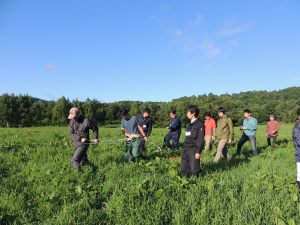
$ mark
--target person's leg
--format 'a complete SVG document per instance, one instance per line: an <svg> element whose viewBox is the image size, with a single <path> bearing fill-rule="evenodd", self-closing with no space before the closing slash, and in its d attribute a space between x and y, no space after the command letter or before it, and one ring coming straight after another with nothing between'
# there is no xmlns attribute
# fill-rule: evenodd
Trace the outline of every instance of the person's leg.
<svg viewBox="0 0 300 225"><path fill-rule="evenodd" d="M127 142L126 140L125 153L125 160L127 161L131 161L132 159L132 147L133 143L132 145L132 140L128 140Z"/></svg>
<svg viewBox="0 0 300 225"><path fill-rule="evenodd" d="M173 147L175 149L179 148L179 144L180 134L179 132L174 132L173 134L172 132Z"/></svg>
<svg viewBox="0 0 300 225"><path fill-rule="evenodd" d="M88 144L86 147L85 145L85 149L81 162L79 162L83 165L87 165L91 163L89 162L87 154L88 148Z"/></svg>
<svg viewBox="0 0 300 225"><path fill-rule="evenodd" d="M146 153L145 140L144 139L140 139L140 147L139 148L142 155L144 155Z"/></svg>
<svg viewBox="0 0 300 225"><path fill-rule="evenodd" d="M243 134L238 143L237 148L237 154L240 155L242 147L249 139L247 135Z"/></svg>
<svg viewBox="0 0 300 225"><path fill-rule="evenodd" d="M80 162L81 162L83 157L86 152L85 146L81 146L77 148L76 148L72 158L72 164L74 169L78 169L79 167Z"/></svg>
<svg viewBox="0 0 300 225"><path fill-rule="evenodd" d="M164 141L163 148L171 148L170 139L171 141L171 132L170 132L166 134L164 138Z"/></svg>
<svg viewBox="0 0 300 225"><path fill-rule="evenodd" d="M273 139L273 145L277 145L277 142L278 136L274 136Z"/></svg>
<svg viewBox="0 0 300 225"><path fill-rule="evenodd" d="M205 136L205 151L211 151L211 140L212 140L210 135L206 135L208 136Z"/></svg>
<svg viewBox="0 0 300 225"><path fill-rule="evenodd" d="M200 160L195 158L196 151L192 149L190 149L188 153L189 159L190 168L191 172L191 175L198 176L199 176L201 169L200 164Z"/></svg>
<svg viewBox="0 0 300 225"><path fill-rule="evenodd" d="M249 139L252 147L253 153L254 156L258 154L256 144L256 137L254 136L249 136Z"/></svg>
<svg viewBox="0 0 300 225"><path fill-rule="evenodd" d="M229 152L229 148L230 144L226 143L222 151L222 153L225 159L228 160L230 159Z"/></svg>
<svg viewBox="0 0 300 225"><path fill-rule="evenodd" d="M267 142L268 146L271 146L271 137L269 135L267 138Z"/></svg>
<svg viewBox="0 0 300 225"><path fill-rule="evenodd" d="M141 155L140 146L140 139L133 139L132 150L132 155L135 159L139 157Z"/></svg>
<svg viewBox="0 0 300 225"><path fill-rule="evenodd" d="M217 163L220 159L222 152L227 142L227 141L226 139L222 139L220 140L219 141L219 142L216 155L214 159L214 163L215 162Z"/></svg>
<svg viewBox="0 0 300 225"><path fill-rule="evenodd" d="M189 160L188 151L186 148L182 151L181 158L181 176L183 177L187 177L189 176L191 171L190 170L190 165L188 164L190 164Z"/></svg>

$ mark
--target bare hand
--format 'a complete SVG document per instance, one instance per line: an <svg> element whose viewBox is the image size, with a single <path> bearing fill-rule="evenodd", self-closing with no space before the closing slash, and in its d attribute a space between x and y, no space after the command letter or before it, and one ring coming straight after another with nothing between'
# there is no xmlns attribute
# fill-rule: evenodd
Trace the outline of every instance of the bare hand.
<svg viewBox="0 0 300 225"><path fill-rule="evenodd" d="M228 144L231 144L232 140L230 138L228 141Z"/></svg>
<svg viewBox="0 0 300 225"><path fill-rule="evenodd" d="M148 141L148 137L146 135L144 138L145 141Z"/></svg>
<svg viewBox="0 0 300 225"><path fill-rule="evenodd" d="M97 144L99 143L99 140L98 139L94 139L94 143Z"/></svg>
<svg viewBox="0 0 300 225"><path fill-rule="evenodd" d="M200 160L201 158L200 154L198 153L195 154L195 159L196 159Z"/></svg>
<svg viewBox="0 0 300 225"><path fill-rule="evenodd" d="M212 136L212 140L215 141L216 137L215 139L215 136Z"/></svg>
<svg viewBox="0 0 300 225"><path fill-rule="evenodd" d="M81 142L84 143L88 140L85 138L81 138Z"/></svg>

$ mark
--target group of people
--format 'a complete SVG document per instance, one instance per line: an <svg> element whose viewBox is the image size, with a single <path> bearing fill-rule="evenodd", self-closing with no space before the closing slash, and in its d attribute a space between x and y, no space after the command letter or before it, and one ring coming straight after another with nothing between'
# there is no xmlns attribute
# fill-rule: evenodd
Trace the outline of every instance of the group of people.
<svg viewBox="0 0 300 225"><path fill-rule="evenodd" d="M234 139L234 131L232 119L227 115L225 110L222 106L218 110L218 118L216 123L210 112L206 112L204 123L199 119L199 109L196 105L192 105L187 108L187 117L189 121L185 130L185 136L181 158L181 176L186 177L193 176L198 176L201 172L200 162L202 150L211 152L214 140L218 141L217 151L213 161L217 163L223 154L225 159L229 160L230 158L228 150L230 145ZM142 114L136 116L130 115L129 110L125 108L121 113L121 130L126 139L125 160L131 161L145 154L146 149L145 144L148 140L152 132L152 126L153 122L151 116L150 108L145 108ZM78 169L80 165L89 164L87 154L89 139L89 130L93 131L93 139L94 143L98 144L98 127L89 120L83 116L78 108L74 107L70 109L68 118L70 121L69 128L74 142L75 150L72 159L73 168ZM232 157L234 158L240 155L243 145L248 141L250 142L254 156L258 154L256 143L256 134L258 123L256 119L252 117L250 109L244 109L244 119L243 124L240 129L243 133L237 144L237 151ZM176 110L170 110L171 123L168 127L169 131L165 136L163 142L163 148L170 150L179 148L179 141L182 129L180 116L177 115ZM297 164L297 182L300 188L300 108L297 112L299 120L293 129L293 139L295 147L295 156ZM271 146L271 139L273 140L273 144L277 144L277 140L280 124L276 119L275 115L271 114L269 118L270 119L266 126L267 145Z"/></svg>

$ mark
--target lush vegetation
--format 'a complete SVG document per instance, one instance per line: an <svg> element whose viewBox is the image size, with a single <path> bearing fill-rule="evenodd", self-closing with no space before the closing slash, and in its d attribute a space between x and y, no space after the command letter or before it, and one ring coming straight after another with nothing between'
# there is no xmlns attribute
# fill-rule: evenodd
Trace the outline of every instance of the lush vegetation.
<svg viewBox="0 0 300 225"><path fill-rule="evenodd" d="M138 102L126 101L111 103L103 103L96 100L87 99L84 103L77 100L70 101L64 97L62 97L56 101L45 101L33 98L29 96L16 96L7 94L0 96L0 126L7 126L11 127L20 126L26 127L31 126L54 125L63 125L67 124L67 115L71 106L76 106L80 108L87 117L96 121L100 124L118 124L120 112L123 107L131 108L131 114L139 114L147 105L152 111L152 115L157 126L165 127L169 121L168 114L170 108L176 108L179 115L185 114L186 107L191 104L195 104L199 106L203 114L206 111L216 112L217 108L221 106L225 107L236 125L241 123L242 119L242 112L245 108L249 108L253 111L253 115L257 118L259 122L265 122L270 112L275 113L279 119L284 122L294 122L296 109L300 107L300 87L295 87L277 91L270 92L264 91L256 91L230 95L226 94L218 96L213 94L199 96L185 97L168 102Z"/></svg>
<svg viewBox="0 0 300 225"><path fill-rule="evenodd" d="M212 163L213 153L202 153L202 165L205 172L202 178L183 179L178 176L179 160L176 156L180 154L180 150L173 152L161 152L159 148L166 130L156 128L151 139L147 144L148 148L148 159L132 163L124 163L124 143L104 142L108 139L120 137L120 129L101 128L100 133L102 142L98 145L90 146L89 155L95 166L87 166L77 173L72 170L70 161L73 151L67 127L22 128L15 129L5 128L0 129L0 224L146 224L298 224L300 220L300 208L297 189L294 183L295 179L295 167L293 149L291 141L291 125L283 125L280 134L280 146L273 148L265 148L266 143L263 126L259 126L258 143L261 153L258 157L250 157L251 149L249 143L243 148L243 155L239 158L228 162L223 160L218 164ZM231 153L235 152L236 142L241 133L236 129L236 139L230 150Z"/></svg>

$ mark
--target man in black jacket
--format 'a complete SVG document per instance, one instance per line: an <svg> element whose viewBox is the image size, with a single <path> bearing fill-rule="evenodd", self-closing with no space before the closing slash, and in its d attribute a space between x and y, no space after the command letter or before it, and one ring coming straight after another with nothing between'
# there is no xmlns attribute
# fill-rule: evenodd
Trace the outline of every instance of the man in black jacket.
<svg viewBox="0 0 300 225"><path fill-rule="evenodd" d="M140 128L141 126L147 138L149 138L152 132L152 117L150 115L151 112L149 108L145 108L143 114L141 114L137 115L138 125L140 125ZM144 154L145 150L146 152L145 144L145 140L143 139L141 139L140 143L140 147Z"/></svg>
<svg viewBox="0 0 300 225"><path fill-rule="evenodd" d="M163 148L172 149L177 149L179 146L179 141L181 133L181 124L180 117L176 115L176 110L171 110L170 112L170 116L172 119L170 125L166 128L169 129L169 132L165 135L164 140ZM172 139L173 143L173 147L170 142Z"/></svg>
<svg viewBox="0 0 300 225"><path fill-rule="evenodd" d="M84 165L85 164L89 164L89 162L87 156L87 152L89 145L89 129L93 130L94 136L94 143L97 144L98 142L98 127L83 116L78 108L74 107L72 109L71 107L69 114L68 119L70 119L69 128L70 133L73 139L75 150L75 151L72 158L72 164L74 169L78 169L80 164Z"/></svg>
<svg viewBox="0 0 300 225"><path fill-rule="evenodd" d="M297 170L297 182L300 192L300 107L297 111L298 118L297 122L294 127L293 130L293 141L295 149L295 158Z"/></svg>
<svg viewBox="0 0 300 225"><path fill-rule="evenodd" d="M202 122L198 119L199 111L198 107L194 105L190 105L187 110L187 116L190 121L186 128L184 144L184 149L182 153L181 160L181 177L188 177L192 175L199 176L201 171L200 162L200 156L204 143L204 127Z"/></svg>

